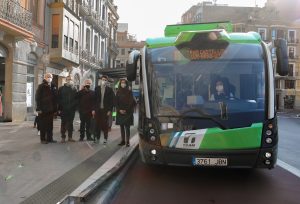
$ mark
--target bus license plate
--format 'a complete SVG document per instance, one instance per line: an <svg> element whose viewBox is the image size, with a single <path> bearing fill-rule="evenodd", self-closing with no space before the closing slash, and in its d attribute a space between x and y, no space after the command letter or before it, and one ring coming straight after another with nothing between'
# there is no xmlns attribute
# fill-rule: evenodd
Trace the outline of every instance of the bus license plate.
<svg viewBox="0 0 300 204"><path fill-rule="evenodd" d="M227 158L194 158L193 164L199 166L227 166Z"/></svg>

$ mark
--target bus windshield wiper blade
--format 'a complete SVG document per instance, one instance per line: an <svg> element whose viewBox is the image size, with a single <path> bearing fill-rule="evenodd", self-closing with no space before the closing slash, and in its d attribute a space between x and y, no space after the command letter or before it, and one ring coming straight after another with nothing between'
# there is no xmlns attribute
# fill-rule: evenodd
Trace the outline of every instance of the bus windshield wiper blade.
<svg viewBox="0 0 300 204"><path fill-rule="evenodd" d="M181 113L181 115L183 118L187 117L191 118L195 117L193 118L200 118L212 120L214 122L222 129L230 129L224 125L219 121L215 118L214 117L207 114L200 109L196 108L191 108L193 109L189 109ZM199 117L195 116L185 115L188 113L195 113L199 114Z"/></svg>
<svg viewBox="0 0 300 204"><path fill-rule="evenodd" d="M221 129L230 129L224 125L219 121L213 117L204 113L201 113L203 112L198 110L200 109L191 109L189 110L184 112L180 115L164 115L158 114L153 116L158 117L167 117L170 121L172 117L173 118L178 118L183 119L183 118L200 119L207 119L211 120L217 124ZM191 112L195 112L199 114L201 115L196 116L186 115L184 114L188 113Z"/></svg>

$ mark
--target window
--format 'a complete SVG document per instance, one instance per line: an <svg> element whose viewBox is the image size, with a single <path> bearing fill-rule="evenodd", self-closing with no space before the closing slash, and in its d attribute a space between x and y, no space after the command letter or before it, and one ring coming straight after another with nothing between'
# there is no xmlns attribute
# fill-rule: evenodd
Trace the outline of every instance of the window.
<svg viewBox="0 0 300 204"><path fill-rule="evenodd" d="M75 25L74 36L75 43L74 52L76 54L78 54L78 40L79 36L78 38L79 34L79 26L77 25Z"/></svg>
<svg viewBox="0 0 300 204"><path fill-rule="evenodd" d="M293 80L285 80L285 89L295 89L295 81Z"/></svg>
<svg viewBox="0 0 300 204"><path fill-rule="evenodd" d="M86 31L86 50L89 51L90 51L90 29L87 28Z"/></svg>
<svg viewBox="0 0 300 204"><path fill-rule="evenodd" d="M262 39L262 40L266 40L266 31L267 33L266 28L258 28L258 32L260 35Z"/></svg>
<svg viewBox="0 0 300 204"><path fill-rule="evenodd" d="M277 32L274 28L272 31L272 40L275 40L277 35Z"/></svg>
<svg viewBox="0 0 300 204"><path fill-rule="evenodd" d="M277 38L285 38L285 35L284 30L277 30Z"/></svg>
<svg viewBox="0 0 300 204"><path fill-rule="evenodd" d="M64 38L64 49L67 50L68 50L68 40L69 36L68 38L69 34L69 19L66 15L64 18L63 30Z"/></svg>
<svg viewBox="0 0 300 204"><path fill-rule="evenodd" d="M288 71L288 76L294 76L294 65L296 64L289 64Z"/></svg>
<svg viewBox="0 0 300 204"><path fill-rule="evenodd" d="M121 55L125 55L125 49L123 49L125 48L121 49Z"/></svg>
<svg viewBox="0 0 300 204"><path fill-rule="evenodd" d="M69 49L70 52L74 52L74 22L72 21L70 21L69 36L70 40Z"/></svg>
<svg viewBox="0 0 300 204"><path fill-rule="evenodd" d="M105 20L105 6L103 4L102 9L102 20Z"/></svg>
<svg viewBox="0 0 300 204"><path fill-rule="evenodd" d="M96 58L98 55L98 37L96 36L94 36L94 54Z"/></svg>
<svg viewBox="0 0 300 204"><path fill-rule="evenodd" d="M296 42L295 38L296 34L296 31L294 30L289 30L288 33L288 42L291 43L295 43Z"/></svg>
<svg viewBox="0 0 300 204"><path fill-rule="evenodd" d="M280 80L276 80L276 89L280 89L281 85L280 87Z"/></svg>
<svg viewBox="0 0 300 204"><path fill-rule="evenodd" d="M39 4L38 6L39 1L37 0L33 0L32 3L32 17L33 23L34 21L37 25L38 17L38 8Z"/></svg>
<svg viewBox="0 0 300 204"><path fill-rule="evenodd" d="M295 57L295 47L293 47L289 46L288 49L289 57L290 59L294 59Z"/></svg>
<svg viewBox="0 0 300 204"><path fill-rule="evenodd" d="M58 48L59 42L59 27L60 23L59 16L58 14L53 14L52 17L52 38L51 47L54 48Z"/></svg>
<svg viewBox="0 0 300 204"><path fill-rule="evenodd" d="M102 40L101 45L101 59L104 60L104 42Z"/></svg>

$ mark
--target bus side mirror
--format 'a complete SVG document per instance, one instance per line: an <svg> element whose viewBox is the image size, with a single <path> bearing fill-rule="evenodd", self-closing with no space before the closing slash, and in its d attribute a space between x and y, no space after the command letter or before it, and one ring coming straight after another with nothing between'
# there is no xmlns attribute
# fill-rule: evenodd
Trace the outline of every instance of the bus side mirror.
<svg viewBox="0 0 300 204"><path fill-rule="evenodd" d="M276 51L277 63L277 70L278 74L282 76L286 76L288 73L288 61L287 48L287 44L286 40L282 39L276 39L275 42Z"/></svg>
<svg viewBox="0 0 300 204"><path fill-rule="evenodd" d="M129 55L129 58L126 66L126 70L127 80L132 82L133 81L136 79L137 72L138 62L140 58L140 52L136 50L132 51Z"/></svg>

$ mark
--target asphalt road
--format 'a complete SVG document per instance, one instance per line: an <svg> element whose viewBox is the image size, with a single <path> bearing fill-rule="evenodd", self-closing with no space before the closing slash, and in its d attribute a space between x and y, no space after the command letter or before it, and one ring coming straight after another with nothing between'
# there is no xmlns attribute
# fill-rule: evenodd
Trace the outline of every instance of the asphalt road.
<svg viewBox="0 0 300 204"><path fill-rule="evenodd" d="M143 164L139 158L132 166L123 181L112 203L115 204L141 204L167 204L171 203L186 204L194 203L209 204L233 204L237 203L250 204L264 204L268 203L277 204L300 204L300 178L279 166L272 170L262 169L249 170L233 169L208 169L179 167L157 166L148 166ZM300 170L300 133L300 118L296 118L289 115L280 115L279 120L279 132L280 136L279 149L279 159L284 162Z"/></svg>

